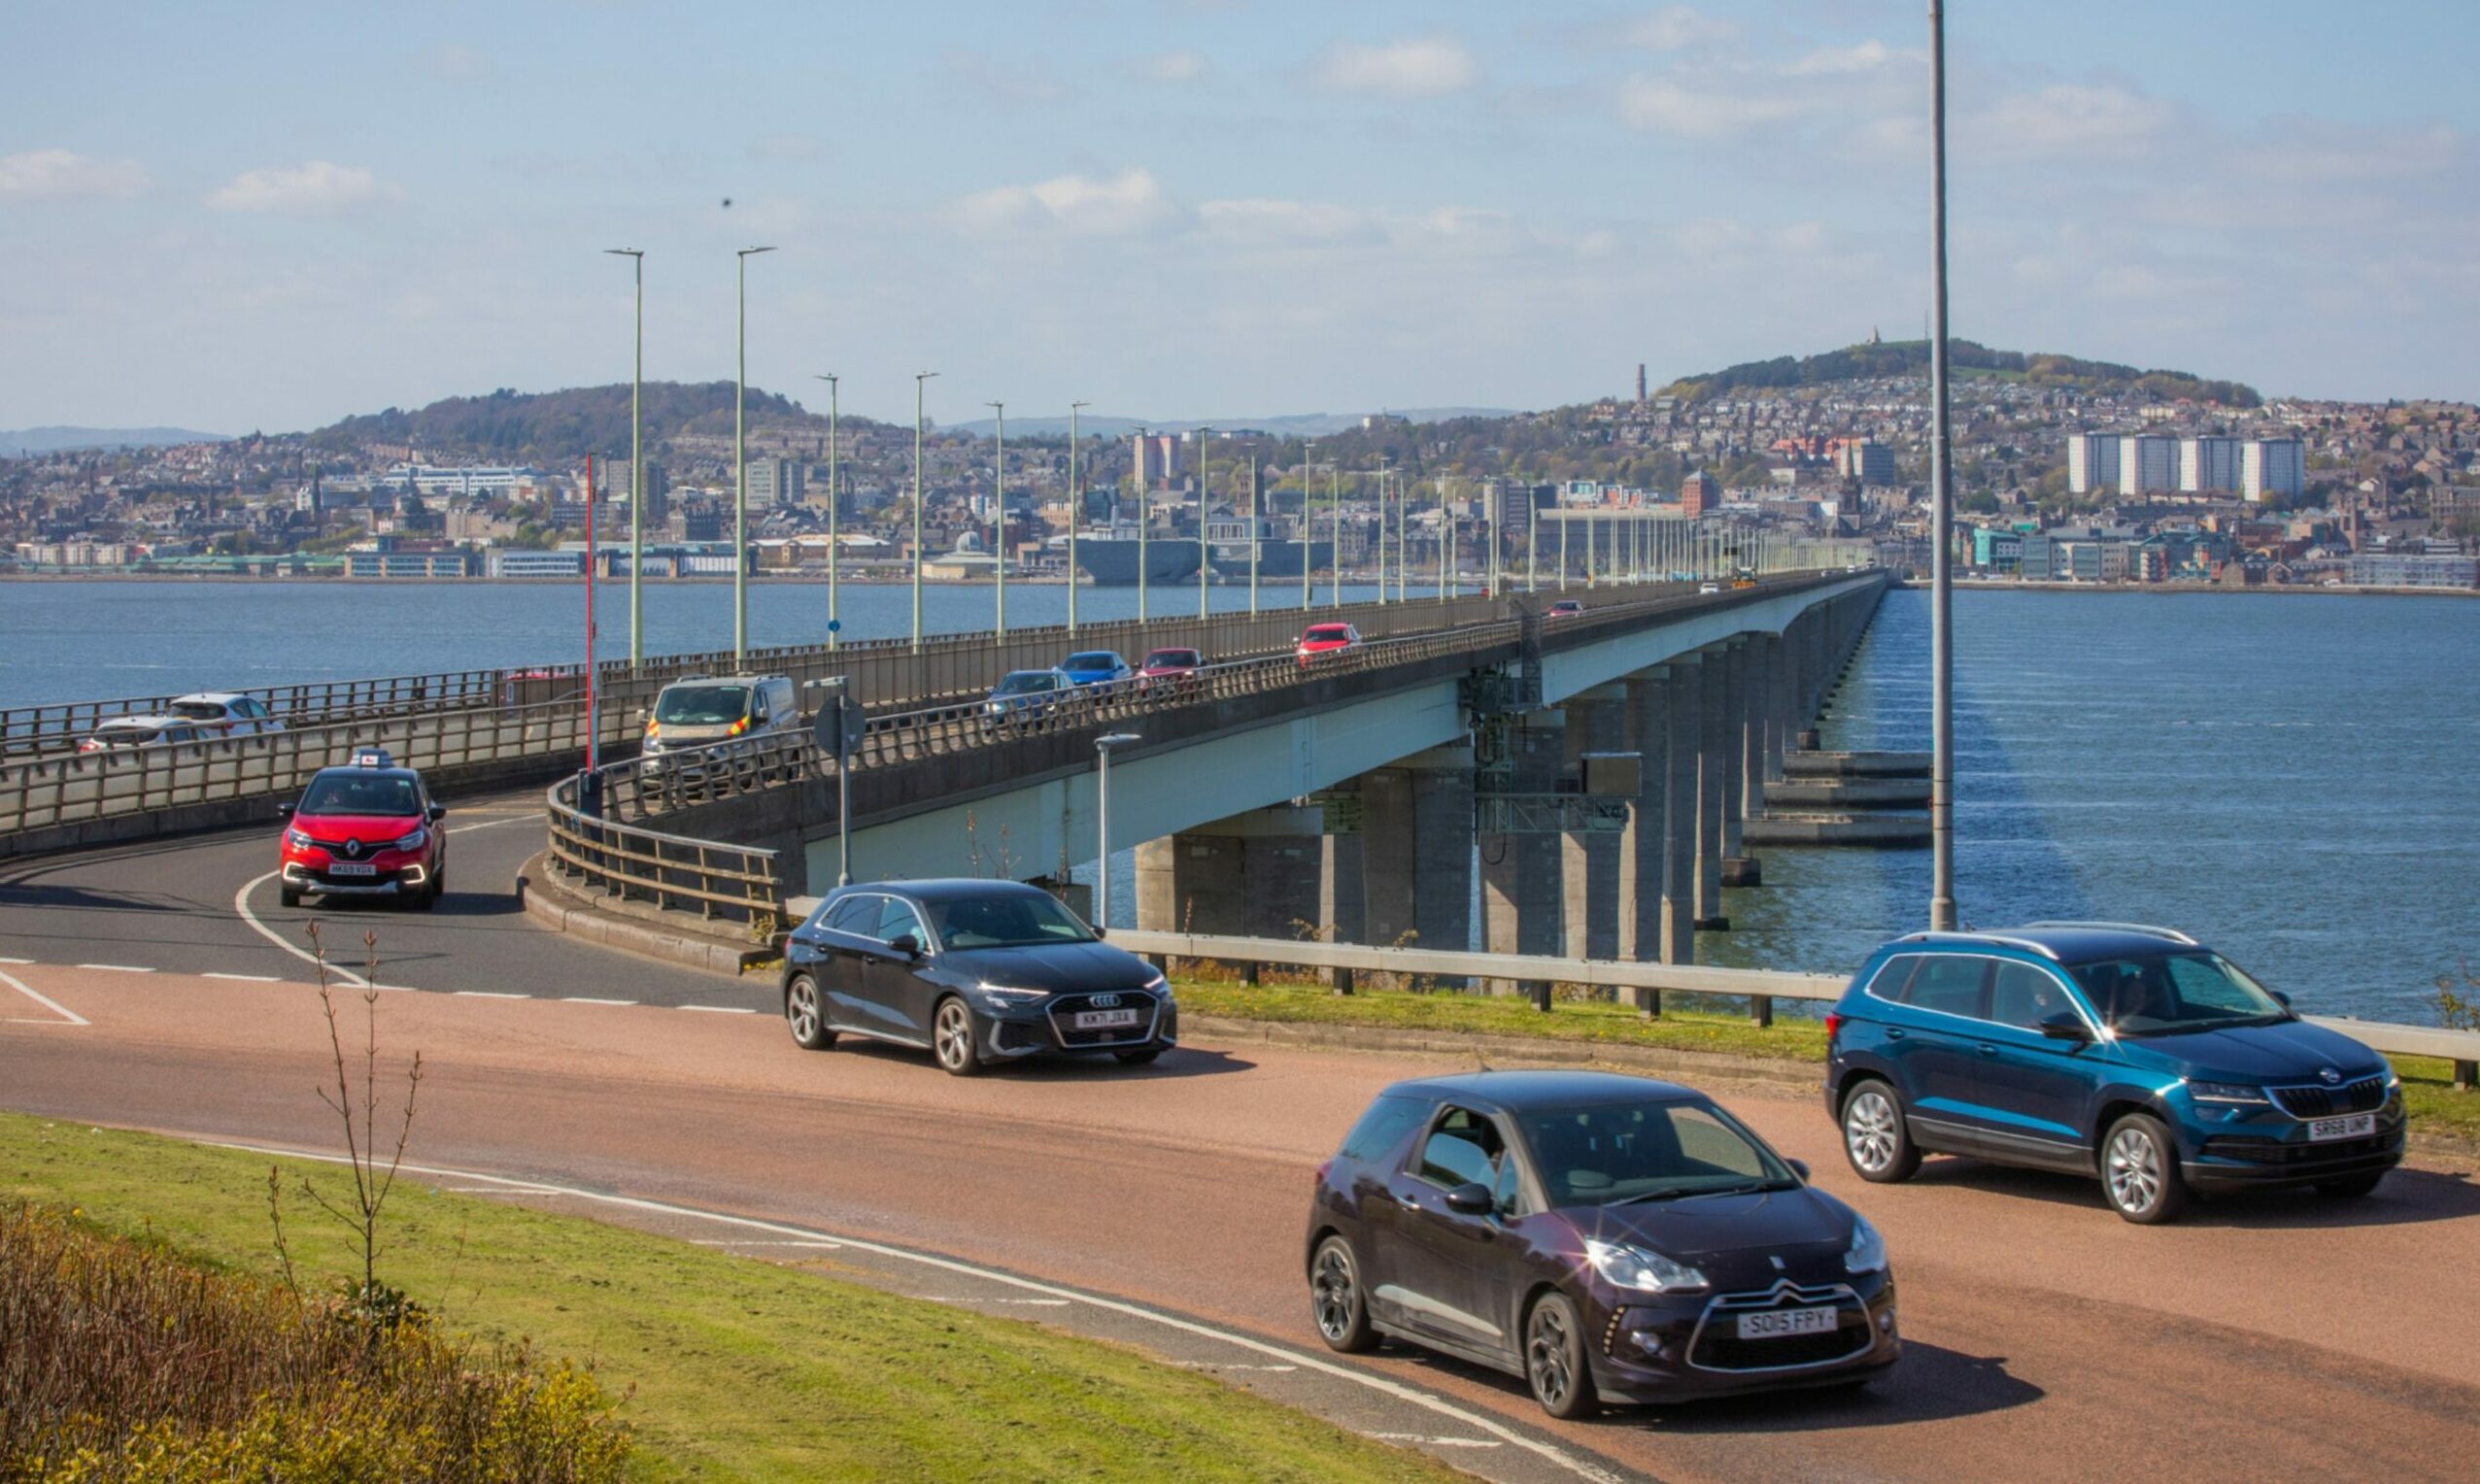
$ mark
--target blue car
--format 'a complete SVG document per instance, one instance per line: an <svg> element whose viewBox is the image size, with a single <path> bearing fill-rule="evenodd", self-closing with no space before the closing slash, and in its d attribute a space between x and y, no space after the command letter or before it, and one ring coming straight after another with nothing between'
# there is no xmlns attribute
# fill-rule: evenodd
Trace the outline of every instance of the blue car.
<svg viewBox="0 0 2480 1484"><path fill-rule="evenodd" d="M1105 694L1131 683L1136 673L1123 657L1114 652L1096 651L1071 654L1058 667L1078 687L1099 687Z"/></svg>
<svg viewBox="0 0 2480 1484"><path fill-rule="evenodd" d="M2168 928L2107 923L2037 923L2024 928L1961 933L1916 933L1884 946L1863 965L1827 1019L1829 1056L1824 1092L1854 1172L1874 1183L1907 1180L1927 1152L2098 1176L2108 1201L2128 1222L2173 1221L2195 1194L2307 1185L2338 1198L2368 1195L2404 1153L2405 1117L2399 1080L2382 1057L2350 1037L2300 1021L2280 996L2198 941Z"/></svg>

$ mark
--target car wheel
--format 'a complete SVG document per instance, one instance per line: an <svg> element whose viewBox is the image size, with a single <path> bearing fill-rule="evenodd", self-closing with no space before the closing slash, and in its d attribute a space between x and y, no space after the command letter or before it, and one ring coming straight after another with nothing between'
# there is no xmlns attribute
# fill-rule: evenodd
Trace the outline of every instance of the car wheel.
<svg viewBox="0 0 2480 1484"><path fill-rule="evenodd" d="M826 1024L824 998L814 975L798 972L788 981L785 991L785 1016L792 1038L801 1049L815 1051L830 1049L837 1042L836 1033Z"/></svg>
<svg viewBox="0 0 2480 1484"><path fill-rule="evenodd" d="M289 887L280 887L279 896L282 906L289 908L297 908L301 905L304 894L299 890Z"/></svg>
<svg viewBox="0 0 2480 1484"><path fill-rule="evenodd" d="M1114 1052L1115 1057L1121 1063L1131 1065L1139 1065L1151 1063L1159 1058L1165 1048L1157 1046Z"/></svg>
<svg viewBox="0 0 2480 1484"><path fill-rule="evenodd" d="M1854 1171L1871 1183L1896 1183L1909 1179L1919 1168L1921 1155L1909 1136L1898 1096L1887 1083L1871 1077L1858 1083L1845 1099L1841 1120L1847 1156Z"/></svg>
<svg viewBox="0 0 2480 1484"><path fill-rule="evenodd" d="M1341 1235L1330 1235L1320 1243L1311 1260L1310 1286L1313 1322L1326 1345L1339 1353L1361 1354L1377 1346L1377 1336L1369 1319L1365 1296L1359 1281L1356 1258L1348 1241Z"/></svg>
<svg viewBox="0 0 2480 1484"><path fill-rule="evenodd" d="M2151 1114L2131 1113L2113 1124L2104 1138L2100 1172L2106 1197L2123 1219L2138 1224L2161 1224L2174 1220L2186 1207L2190 1196L2178 1161L2177 1149L2165 1126Z"/></svg>
<svg viewBox="0 0 2480 1484"><path fill-rule="evenodd" d="M972 1076L983 1069L972 1013L962 999L951 996L941 1001L934 1015L934 1046L935 1059L942 1068L954 1076Z"/></svg>
<svg viewBox="0 0 2480 1484"><path fill-rule="evenodd" d="M438 887L434 884L427 884L410 899L413 910L421 912L429 912L435 907L440 894Z"/></svg>
<svg viewBox="0 0 2480 1484"><path fill-rule="evenodd" d="M2384 1170L2348 1177L2319 1182L2315 1188L2319 1194L2332 1198L2345 1199L2363 1197L2373 1193L2384 1177Z"/></svg>
<svg viewBox="0 0 2480 1484"><path fill-rule="evenodd" d="M1573 1302L1563 1294L1554 1291L1544 1295L1534 1305L1526 1321L1524 1354L1526 1375L1536 1400L1549 1415L1565 1420L1583 1416L1594 1407L1593 1382L1585 1360L1580 1322Z"/></svg>

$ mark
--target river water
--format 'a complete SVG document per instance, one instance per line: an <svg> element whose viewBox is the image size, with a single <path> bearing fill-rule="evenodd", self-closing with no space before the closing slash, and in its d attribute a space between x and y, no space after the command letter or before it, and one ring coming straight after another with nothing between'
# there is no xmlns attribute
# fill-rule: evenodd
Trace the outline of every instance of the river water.
<svg viewBox="0 0 2480 1484"><path fill-rule="evenodd" d="M2480 602L2451 598L1969 591L1956 593L1957 893L1964 919L1981 926L2073 915L2171 924L2212 943L2311 1010L2424 1022L2434 978L2480 955L2480 794L2463 771L2480 752ZM577 655L583 597L574 584L49 581L0 583L0 705L535 662ZM1926 925L1928 852L1774 849L1765 855L1766 887L1724 894L1735 932L1704 935L1699 952L1716 963L1841 972L1888 936ZM1830 748L1928 749L1927 593L1889 592L1823 732ZM658 583L645 588L646 650L656 654L730 647L729 585ZM816 643L825 634L824 586L764 582L749 589L752 644ZM843 633L866 638L909 632L909 587L846 584ZM924 625L934 631L988 627L994 605L989 588L929 587ZM1010 587L1011 623L1060 623L1064 588ZM597 602L605 654L626 653L626 588L610 588ZM1083 590L1082 618L1134 616L1134 590ZM1195 613L1196 589L1152 593L1156 614ZM1209 589L1215 609L1246 608L1245 587ZM1265 607L1298 607L1297 586L1262 591Z"/></svg>

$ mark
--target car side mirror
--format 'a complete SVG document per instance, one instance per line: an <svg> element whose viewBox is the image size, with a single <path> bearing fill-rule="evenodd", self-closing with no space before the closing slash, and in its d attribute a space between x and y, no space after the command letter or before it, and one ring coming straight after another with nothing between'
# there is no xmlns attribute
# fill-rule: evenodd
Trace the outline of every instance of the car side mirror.
<svg viewBox="0 0 2480 1484"><path fill-rule="evenodd" d="M293 815L295 806L291 802L279 803L276 808L277 818L289 821Z"/></svg>
<svg viewBox="0 0 2480 1484"><path fill-rule="evenodd" d="M1471 1182L1450 1189L1444 1196L1444 1204L1451 1212L1467 1215L1481 1215L1493 1210L1494 1199L1489 1187L1478 1182Z"/></svg>
<svg viewBox="0 0 2480 1484"><path fill-rule="evenodd" d="M908 961L920 958L922 954L922 943L914 936L908 933L900 935L889 941L888 946L891 952Z"/></svg>
<svg viewBox="0 0 2480 1484"><path fill-rule="evenodd" d="M427 817L430 822L435 823L445 818L448 813L446 806L434 803L427 809Z"/></svg>
<svg viewBox="0 0 2480 1484"><path fill-rule="evenodd" d="M1798 1159L1788 1159L1785 1163L1795 1175L1805 1184L1811 1181L1811 1168L1805 1161Z"/></svg>
<svg viewBox="0 0 2480 1484"><path fill-rule="evenodd" d="M2280 991L2270 991L2271 997L2286 1010L2290 1010L2293 1006L2293 1000L2290 994Z"/></svg>
<svg viewBox="0 0 2480 1484"><path fill-rule="evenodd" d="M2080 1043L2091 1041L2091 1032L2081 1017L2071 1010L2057 1012L2042 1019L2038 1024L2039 1033L2048 1038Z"/></svg>

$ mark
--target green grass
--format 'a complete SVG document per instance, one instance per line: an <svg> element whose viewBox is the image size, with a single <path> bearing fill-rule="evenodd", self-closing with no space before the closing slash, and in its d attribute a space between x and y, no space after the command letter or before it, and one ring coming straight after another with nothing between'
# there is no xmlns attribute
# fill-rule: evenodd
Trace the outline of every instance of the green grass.
<svg viewBox="0 0 2480 1484"><path fill-rule="evenodd" d="M1268 1022L1351 1026L1535 1037L1567 1042L1636 1046L1780 1060L1789 1063L1819 1063L1824 1058L1824 1030L1818 1021L1784 1020L1770 1028L1758 1029L1747 1017L1667 1011L1659 1020L1646 1020L1628 1007L1602 1001L1559 1000L1547 1015L1535 1009L1528 999L1449 992L1429 994L1378 989L1341 996L1324 988L1262 985L1251 989L1227 980L1181 980L1176 990L1186 1013ZM2451 1086L2451 1065L2443 1061L2415 1057L2391 1057L2404 1083L2405 1099L2415 1130L2480 1144L2480 1093L2456 1093Z"/></svg>
<svg viewBox="0 0 2480 1484"><path fill-rule="evenodd" d="M1113 1346L708 1251L681 1241L402 1184L389 1209L382 1274L457 1329L487 1338L528 1336L537 1353L590 1363L640 1437L630 1473L637 1478L923 1479L1128 1478L1274 1480L1449 1479L1449 1470L1211 1380ZM0 1198L67 1205L105 1230L150 1236L210 1265L265 1275L276 1271L266 1207L267 1158L72 1124L0 1113ZM305 1287L331 1284L350 1268L344 1233L297 1197L288 1198L286 1231ZM334 1190L344 1171L313 1164L297 1168Z"/></svg>

